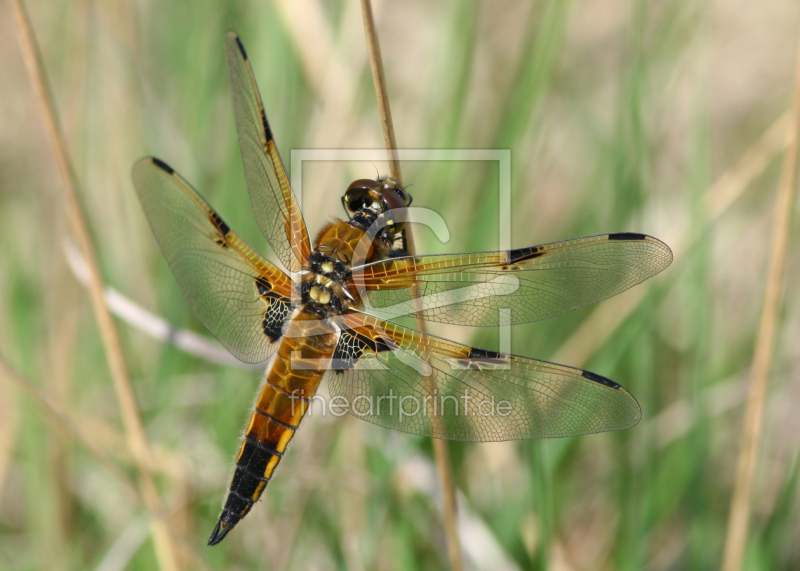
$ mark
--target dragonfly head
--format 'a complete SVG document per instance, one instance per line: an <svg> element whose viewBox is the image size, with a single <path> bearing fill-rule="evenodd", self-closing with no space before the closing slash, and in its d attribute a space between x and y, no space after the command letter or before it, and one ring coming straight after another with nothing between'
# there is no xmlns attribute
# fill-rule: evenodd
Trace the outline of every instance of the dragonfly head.
<svg viewBox="0 0 800 571"><path fill-rule="evenodd" d="M409 207L412 201L412 197L405 189L400 187L395 180L388 176L375 179L360 179L355 181L350 185L342 198L342 204L350 219L351 224L365 231L377 220L380 215L392 210ZM404 230L405 223L397 223L389 217L386 225L378 232L374 240L378 251L378 258L384 258L399 255L404 255L406 246Z"/></svg>
<svg viewBox="0 0 800 571"><path fill-rule="evenodd" d="M391 209L404 208L410 206L412 199L411 195L398 185L395 180L389 177L383 177L375 180L369 179L359 179L350 184L342 199L342 204L349 217L352 221L360 211L371 210L375 215L379 215Z"/></svg>

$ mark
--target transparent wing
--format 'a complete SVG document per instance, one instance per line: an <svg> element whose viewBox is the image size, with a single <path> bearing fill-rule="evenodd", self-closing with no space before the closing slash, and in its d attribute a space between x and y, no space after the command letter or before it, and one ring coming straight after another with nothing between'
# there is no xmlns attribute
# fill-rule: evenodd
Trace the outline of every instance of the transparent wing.
<svg viewBox="0 0 800 571"><path fill-rule="evenodd" d="M341 332L327 376L333 405L346 407L351 414L378 425L420 435L451 440L476 441L500 441L521 439L563 437L629 428L640 421L641 412L636 400L616 382L591 372L528 358L480 350L429 335L355 311L341 317Z"/></svg>
<svg viewBox="0 0 800 571"><path fill-rule="evenodd" d="M289 314L292 283L288 276L251 248L235 234L194 189L170 167L158 159L144 158L136 163L133 170L134 185L152 230L183 293L198 318L231 353L244 362L255 363L268 359L277 347L283 325Z"/></svg>
<svg viewBox="0 0 800 571"><path fill-rule="evenodd" d="M504 323L517 324L547 319L618 294L664 270L672 262L672 252L666 244L649 236L631 233L618 233L586 237L509 251L404 257L380 261L352 270L355 283L365 291L370 307L391 316L415 315L429 321L472 326L496 326ZM412 288L416 283L420 297L412 300Z"/></svg>
<svg viewBox="0 0 800 571"><path fill-rule="evenodd" d="M269 125L255 79L245 50L238 36L233 32L227 32L225 45L232 85L235 116L247 183L254 212L259 227L280 260L288 270L297 270L311 252L307 229L300 209L288 179Z"/></svg>

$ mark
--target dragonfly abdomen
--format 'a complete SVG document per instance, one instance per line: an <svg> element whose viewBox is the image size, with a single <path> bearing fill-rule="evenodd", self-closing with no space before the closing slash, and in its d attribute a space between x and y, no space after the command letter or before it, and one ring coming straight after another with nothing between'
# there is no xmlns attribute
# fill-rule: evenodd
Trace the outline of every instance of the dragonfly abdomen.
<svg viewBox="0 0 800 571"><path fill-rule="evenodd" d="M336 342L335 331L328 325L303 312L291 321L274 361L268 371L240 449L226 501L216 526L209 540L209 546L220 542L235 525L246 515L261 496L305 414L324 374Z"/></svg>

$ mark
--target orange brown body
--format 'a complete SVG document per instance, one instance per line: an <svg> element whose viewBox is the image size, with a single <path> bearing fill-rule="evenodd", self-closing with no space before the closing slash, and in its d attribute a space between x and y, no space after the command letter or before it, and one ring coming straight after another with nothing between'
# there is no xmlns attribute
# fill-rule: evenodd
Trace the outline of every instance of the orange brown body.
<svg viewBox="0 0 800 571"><path fill-rule="evenodd" d="M322 230L310 259L315 260L314 253L323 260L319 265L329 272L315 272L309 267L304 268L299 294L301 303L289 321L274 359L266 373L264 383L236 460L235 468L224 507L212 536L217 544L246 515L261 496L295 433L323 377L337 342L337 330L330 322L319 318L339 313L351 305L350 298L343 290L352 288L352 284L340 281L342 276L336 274L334 266L337 260L349 268L353 253L364 232L348 223L337 221ZM316 292L313 299L311 295L312 288Z"/></svg>
<svg viewBox="0 0 800 571"><path fill-rule="evenodd" d="M365 308L443 323L477 326L525 323L546 319L609 298L658 273L672 262L672 253L663 242L641 233L623 232L583 237L530 247L492 252L408 256L404 226L411 197L390 178L354 181L341 201L350 220L334 222L322 229L312 247L306 225L279 155L244 47L235 32L226 36L226 52L231 75L235 114L246 177L256 221L278 259L291 276L259 254L232 231L215 210L171 167L157 158L144 158L135 164L132 178L148 221L170 267L195 314L231 353L246 363L271 361L238 453L228 495L208 545L218 544L257 503L301 422L327 370L331 396L345 398L360 419L421 436L478 442L563 437L629 428L642 418L638 403L620 384L593 372L521 356L484 350L438 338L370 314ZM464 398L460 409L436 407L437 398Z"/></svg>

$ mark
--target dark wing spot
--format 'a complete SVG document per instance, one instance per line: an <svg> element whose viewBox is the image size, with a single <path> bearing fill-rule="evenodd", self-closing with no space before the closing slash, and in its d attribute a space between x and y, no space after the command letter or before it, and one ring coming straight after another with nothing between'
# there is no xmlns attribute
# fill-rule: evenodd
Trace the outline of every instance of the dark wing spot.
<svg viewBox="0 0 800 571"><path fill-rule="evenodd" d="M621 233L615 233L609 234L608 239L611 240L645 240L648 236L638 233L625 232Z"/></svg>
<svg viewBox="0 0 800 571"><path fill-rule="evenodd" d="M172 175L175 171L167 164L161 160L157 158L152 158L153 164L164 171L168 174Z"/></svg>
<svg viewBox="0 0 800 571"><path fill-rule="evenodd" d="M500 352L472 348L467 359L458 359L457 362L460 366L474 370L478 370L491 369L497 367L507 367L511 364L508 359L508 355Z"/></svg>
<svg viewBox="0 0 800 571"><path fill-rule="evenodd" d="M508 263L515 263L540 257L544 255L545 251L537 246L532 247L522 248L508 251Z"/></svg>
<svg viewBox="0 0 800 571"><path fill-rule="evenodd" d="M390 339L386 339L381 337L377 337L373 340L371 339L372 342L369 346L373 352L378 353L389 351L394 351L398 349L398 346Z"/></svg>
<svg viewBox="0 0 800 571"><path fill-rule="evenodd" d="M500 352L484 350L475 348L472 348L468 357L471 359L499 359L501 356Z"/></svg>
<svg viewBox="0 0 800 571"><path fill-rule="evenodd" d="M582 376L590 380L609 387L616 389L620 388L619 384L603 376L593 373L589 371L582 371Z"/></svg>
<svg viewBox="0 0 800 571"><path fill-rule="evenodd" d="M259 295L264 296L269 296L272 292L272 285L263 277L259 277L255 279L255 280Z"/></svg>
<svg viewBox="0 0 800 571"><path fill-rule="evenodd" d="M274 142L274 137L269 124L264 110L262 108L261 113L262 123L265 135L265 140L269 142L270 141Z"/></svg>
<svg viewBox="0 0 800 571"><path fill-rule="evenodd" d="M227 236L230 231L229 227L215 211L210 210L209 217L212 223L218 230L223 237L227 237Z"/></svg>
<svg viewBox="0 0 800 571"><path fill-rule="evenodd" d="M248 56L242 42L241 41L238 35L235 36L236 42L243 58L248 61Z"/></svg>

